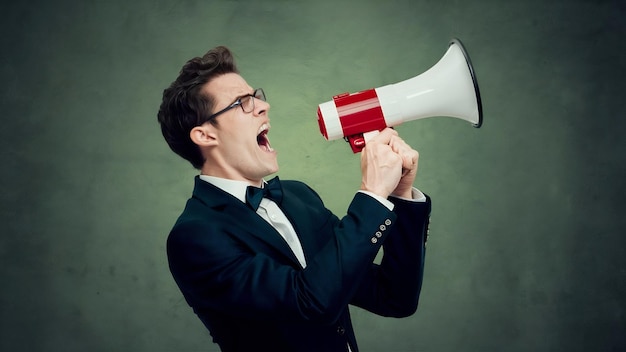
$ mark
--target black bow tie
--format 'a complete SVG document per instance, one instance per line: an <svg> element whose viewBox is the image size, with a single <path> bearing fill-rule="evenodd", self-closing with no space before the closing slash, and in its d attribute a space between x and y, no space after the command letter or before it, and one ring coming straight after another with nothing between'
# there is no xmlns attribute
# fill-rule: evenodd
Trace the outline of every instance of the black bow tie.
<svg viewBox="0 0 626 352"><path fill-rule="evenodd" d="M251 186L248 186L246 192L246 202L253 210L257 210L263 198L267 198L272 200L278 204L280 204L282 200L283 194L279 179L280 178L276 177L269 181L268 181L264 188L260 188Z"/></svg>

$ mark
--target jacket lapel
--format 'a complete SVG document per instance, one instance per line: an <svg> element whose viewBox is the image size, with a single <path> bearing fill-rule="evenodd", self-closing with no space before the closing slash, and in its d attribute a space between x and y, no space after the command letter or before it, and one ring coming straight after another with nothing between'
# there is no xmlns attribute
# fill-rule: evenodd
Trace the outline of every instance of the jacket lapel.
<svg viewBox="0 0 626 352"><path fill-rule="evenodd" d="M292 261L296 265L300 267L299 262L295 256L287 243L283 238L271 225L245 204L235 197L230 194L211 184L202 180L196 175L193 196L213 210L221 213L221 216L216 221L224 222L238 231L232 231L233 234L242 238L251 236L262 241L273 248Z"/></svg>
<svg viewBox="0 0 626 352"><path fill-rule="evenodd" d="M319 231L320 226L319 217L311 216L311 204L315 204L316 200L311 195L300 190L293 190L290 186L290 181L283 181L283 201L280 207L289 220L292 224L300 240L307 263L311 262L312 258L325 246L330 238L327 232ZM325 208L319 208L318 211L326 211Z"/></svg>

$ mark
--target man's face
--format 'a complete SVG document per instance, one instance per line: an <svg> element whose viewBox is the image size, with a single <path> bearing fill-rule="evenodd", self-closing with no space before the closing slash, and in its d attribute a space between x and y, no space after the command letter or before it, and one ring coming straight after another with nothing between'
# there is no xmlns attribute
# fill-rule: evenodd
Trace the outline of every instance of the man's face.
<svg viewBox="0 0 626 352"><path fill-rule="evenodd" d="M270 129L268 112L270 105L262 100L254 98L254 110L247 113L239 106L217 116L218 122L217 126L212 126L216 142L209 152L212 160L209 161L210 173L216 176L237 180L251 181L257 183L263 178L278 171L277 153L271 148L267 133ZM230 73L216 77L203 87L203 93L208 94L213 97L215 102L213 112L219 111L229 106L239 98L253 93L254 91L239 74Z"/></svg>

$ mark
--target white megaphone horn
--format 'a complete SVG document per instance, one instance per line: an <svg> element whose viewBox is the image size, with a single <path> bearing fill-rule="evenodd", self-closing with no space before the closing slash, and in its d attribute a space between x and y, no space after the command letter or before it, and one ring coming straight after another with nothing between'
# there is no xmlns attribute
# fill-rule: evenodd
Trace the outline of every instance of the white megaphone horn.
<svg viewBox="0 0 626 352"><path fill-rule="evenodd" d="M332 100L318 105L318 122L321 134L328 140L344 138L349 142L354 153L360 152L364 147L369 136L388 127L396 126L404 122L423 118L439 116L455 117L469 122L476 128L480 127L483 119L482 106L477 80L468 54L460 40L454 38L450 43L447 51L438 63L425 72L415 77L398 83L354 93L345 93L334 96Z"/></svg>

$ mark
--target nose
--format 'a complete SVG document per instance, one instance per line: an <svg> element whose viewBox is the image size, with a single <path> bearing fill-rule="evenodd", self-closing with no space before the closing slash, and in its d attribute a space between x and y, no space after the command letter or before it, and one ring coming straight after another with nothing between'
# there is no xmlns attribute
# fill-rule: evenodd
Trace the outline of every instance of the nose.
<svg viewBox="0 0 626 352"><path fill-rule="evenodd" d="M257 98L253 98L254 100L254 115L257 116L261 116L265 114L266 115L270 108L270 104L266 101Z"/></svg>

